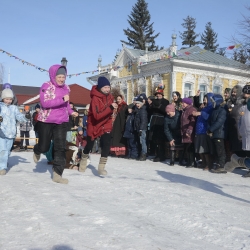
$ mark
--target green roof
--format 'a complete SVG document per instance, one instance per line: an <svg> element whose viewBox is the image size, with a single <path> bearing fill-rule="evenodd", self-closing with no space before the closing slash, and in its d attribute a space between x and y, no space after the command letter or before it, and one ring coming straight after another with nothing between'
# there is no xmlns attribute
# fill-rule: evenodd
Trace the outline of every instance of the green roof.
<svg viewBox="0 0 250 250"><path fill-rule="evenodd" d="M202 49L198 46L194 46L189 48L178 50L177 55L178 57L176 58L181 59L186 61L201 62L216 65L222 65L230 67L239 68L243 66L244 64L241 63L232 59L230 59L221 55ZM185 52L189 52L190 53L189 55L185 54Z"/></svg>

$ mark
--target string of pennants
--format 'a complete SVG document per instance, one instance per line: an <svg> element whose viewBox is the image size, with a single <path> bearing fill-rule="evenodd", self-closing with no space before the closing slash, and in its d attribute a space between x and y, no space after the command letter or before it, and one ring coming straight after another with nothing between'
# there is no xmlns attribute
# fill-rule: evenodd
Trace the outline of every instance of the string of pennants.
<svg viewBox="0 0 250 250"><path fill-rule="evenodd" d="M201 54L209 51L204 49L198 52L189 52L187 51L183 53L178 52L176 55L174 52L172 56L166 55L161 56L161 58L150 61L144 62L140 62L140 66L141 65L147 64L151 62L156 62L172 58L175 58L181 56L187 56L191 54ZM126 65L122 66L117 66L110 68L103 69L100 71L98 69L96 70L89 71L78 73L66 75L70 78L73 76L78 76L82 74L87 74L91 73L94 74L95 72L108 72L112 70L112 69L115 71L122 68L127 67L130 69L131 69L133 64L134 65L138 63L135 63L130 62ZM42 72L47 72L49 71L41 67L37 66L22 59L16 56L15 56L8 52L1 49L0 48L0 52L4 53L10 57L12 57L19 61L25 65L25 64L29 66L33 67ZM227 50L230 50L237 49L243 45L241 44L236 44L231 46L220 48L218 49L224 52Z"/></svg>

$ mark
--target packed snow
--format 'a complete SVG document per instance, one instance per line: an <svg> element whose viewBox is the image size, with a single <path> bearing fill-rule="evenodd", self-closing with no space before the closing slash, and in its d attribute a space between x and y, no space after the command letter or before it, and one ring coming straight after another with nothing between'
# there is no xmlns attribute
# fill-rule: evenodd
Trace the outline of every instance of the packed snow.
<svg viewBox="0 0 250 250"><path fill-rule="evenodd" d="M44 155L37 165L32 161L32 152L12 152L9 161L9 169L6 176L0 176L0 202L1 206L0 221L0 250L45 250L49 249L72 250L100 250L104 249L135 250L152 250L175 249L182 250L207 249L211 250L232 249L250 249L250 184L250 178L242 178L241 175L247 171L243 169L236 169L233 173L221 174L215 174L199 169L190 169L177 165L169 167L167 159L165 163L154 163L149 160L142 162L109 157L107 167L108 175L104 177L97 176L97 167L100 155L91 155L91 162L84 174L74 170L65 170L63 177L69 178L69 184L65 185L52 182L51 177L52 170Z"/></svg>

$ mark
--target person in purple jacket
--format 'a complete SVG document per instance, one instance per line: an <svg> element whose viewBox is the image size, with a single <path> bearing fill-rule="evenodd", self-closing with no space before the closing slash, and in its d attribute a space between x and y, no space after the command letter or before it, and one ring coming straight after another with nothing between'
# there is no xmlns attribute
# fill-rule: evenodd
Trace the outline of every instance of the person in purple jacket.
<svg viewBox="0 0 250 250"><path fill-rule="evenodd" d="M38 115L37 129L39 134L39 139L38 143L34 147L34 152L33 159L36 164L39 160L41 154L47 152L50 147L51 141L53 138L54 146L53 175L53 181L59 183L67 184L69 179L62 178L63 171L65 167L66 161L66 154L65 150L66 140L67 127L69 119L69 115L78 116L78 113L73 111L70 107L69 100L69 95L70 89L65 83L67 72L66 67L61 65L52 65L49 70L50 81L43 84L40 90L40 99L41 107L40 111Z"/></svg>

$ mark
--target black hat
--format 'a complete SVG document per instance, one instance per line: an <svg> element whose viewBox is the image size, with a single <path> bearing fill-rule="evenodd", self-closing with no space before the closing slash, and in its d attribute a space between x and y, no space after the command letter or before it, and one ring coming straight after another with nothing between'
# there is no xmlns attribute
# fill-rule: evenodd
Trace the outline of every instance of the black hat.
<svg viewBox="0 0 250 250"><path fill-rule="evenodd" d="M128 109L133 109L134 105L133 103L128 105Z"/></svg>
<svg viewBox="0 0 250 250"><path fill-rule="evenodd" d="M145 100L140 96L136 99L136 103L138 103L142 105L143 104L143 100Z"/></svg>
<svg viewBox="0 0 250 250"><path fill-rule="evenodd" d="M242 92L246 94L250 94L250 85L245 85L242 90Z"/></svg>
<svg viewBox="0 0 250 250"><path fill-rule="evenodd" d="M109 80L105 77L102 76L98 78L98 82L97 86L98 84L98 89L100 89L105 86L110 86L110 84Z"/></svg>
<svg viewBox="0 0 250 250"><path fill-rule="evenodd" d="M39 104L36 104L35 109L38 109L36 108L40 109L41 108Z"/></svg>

